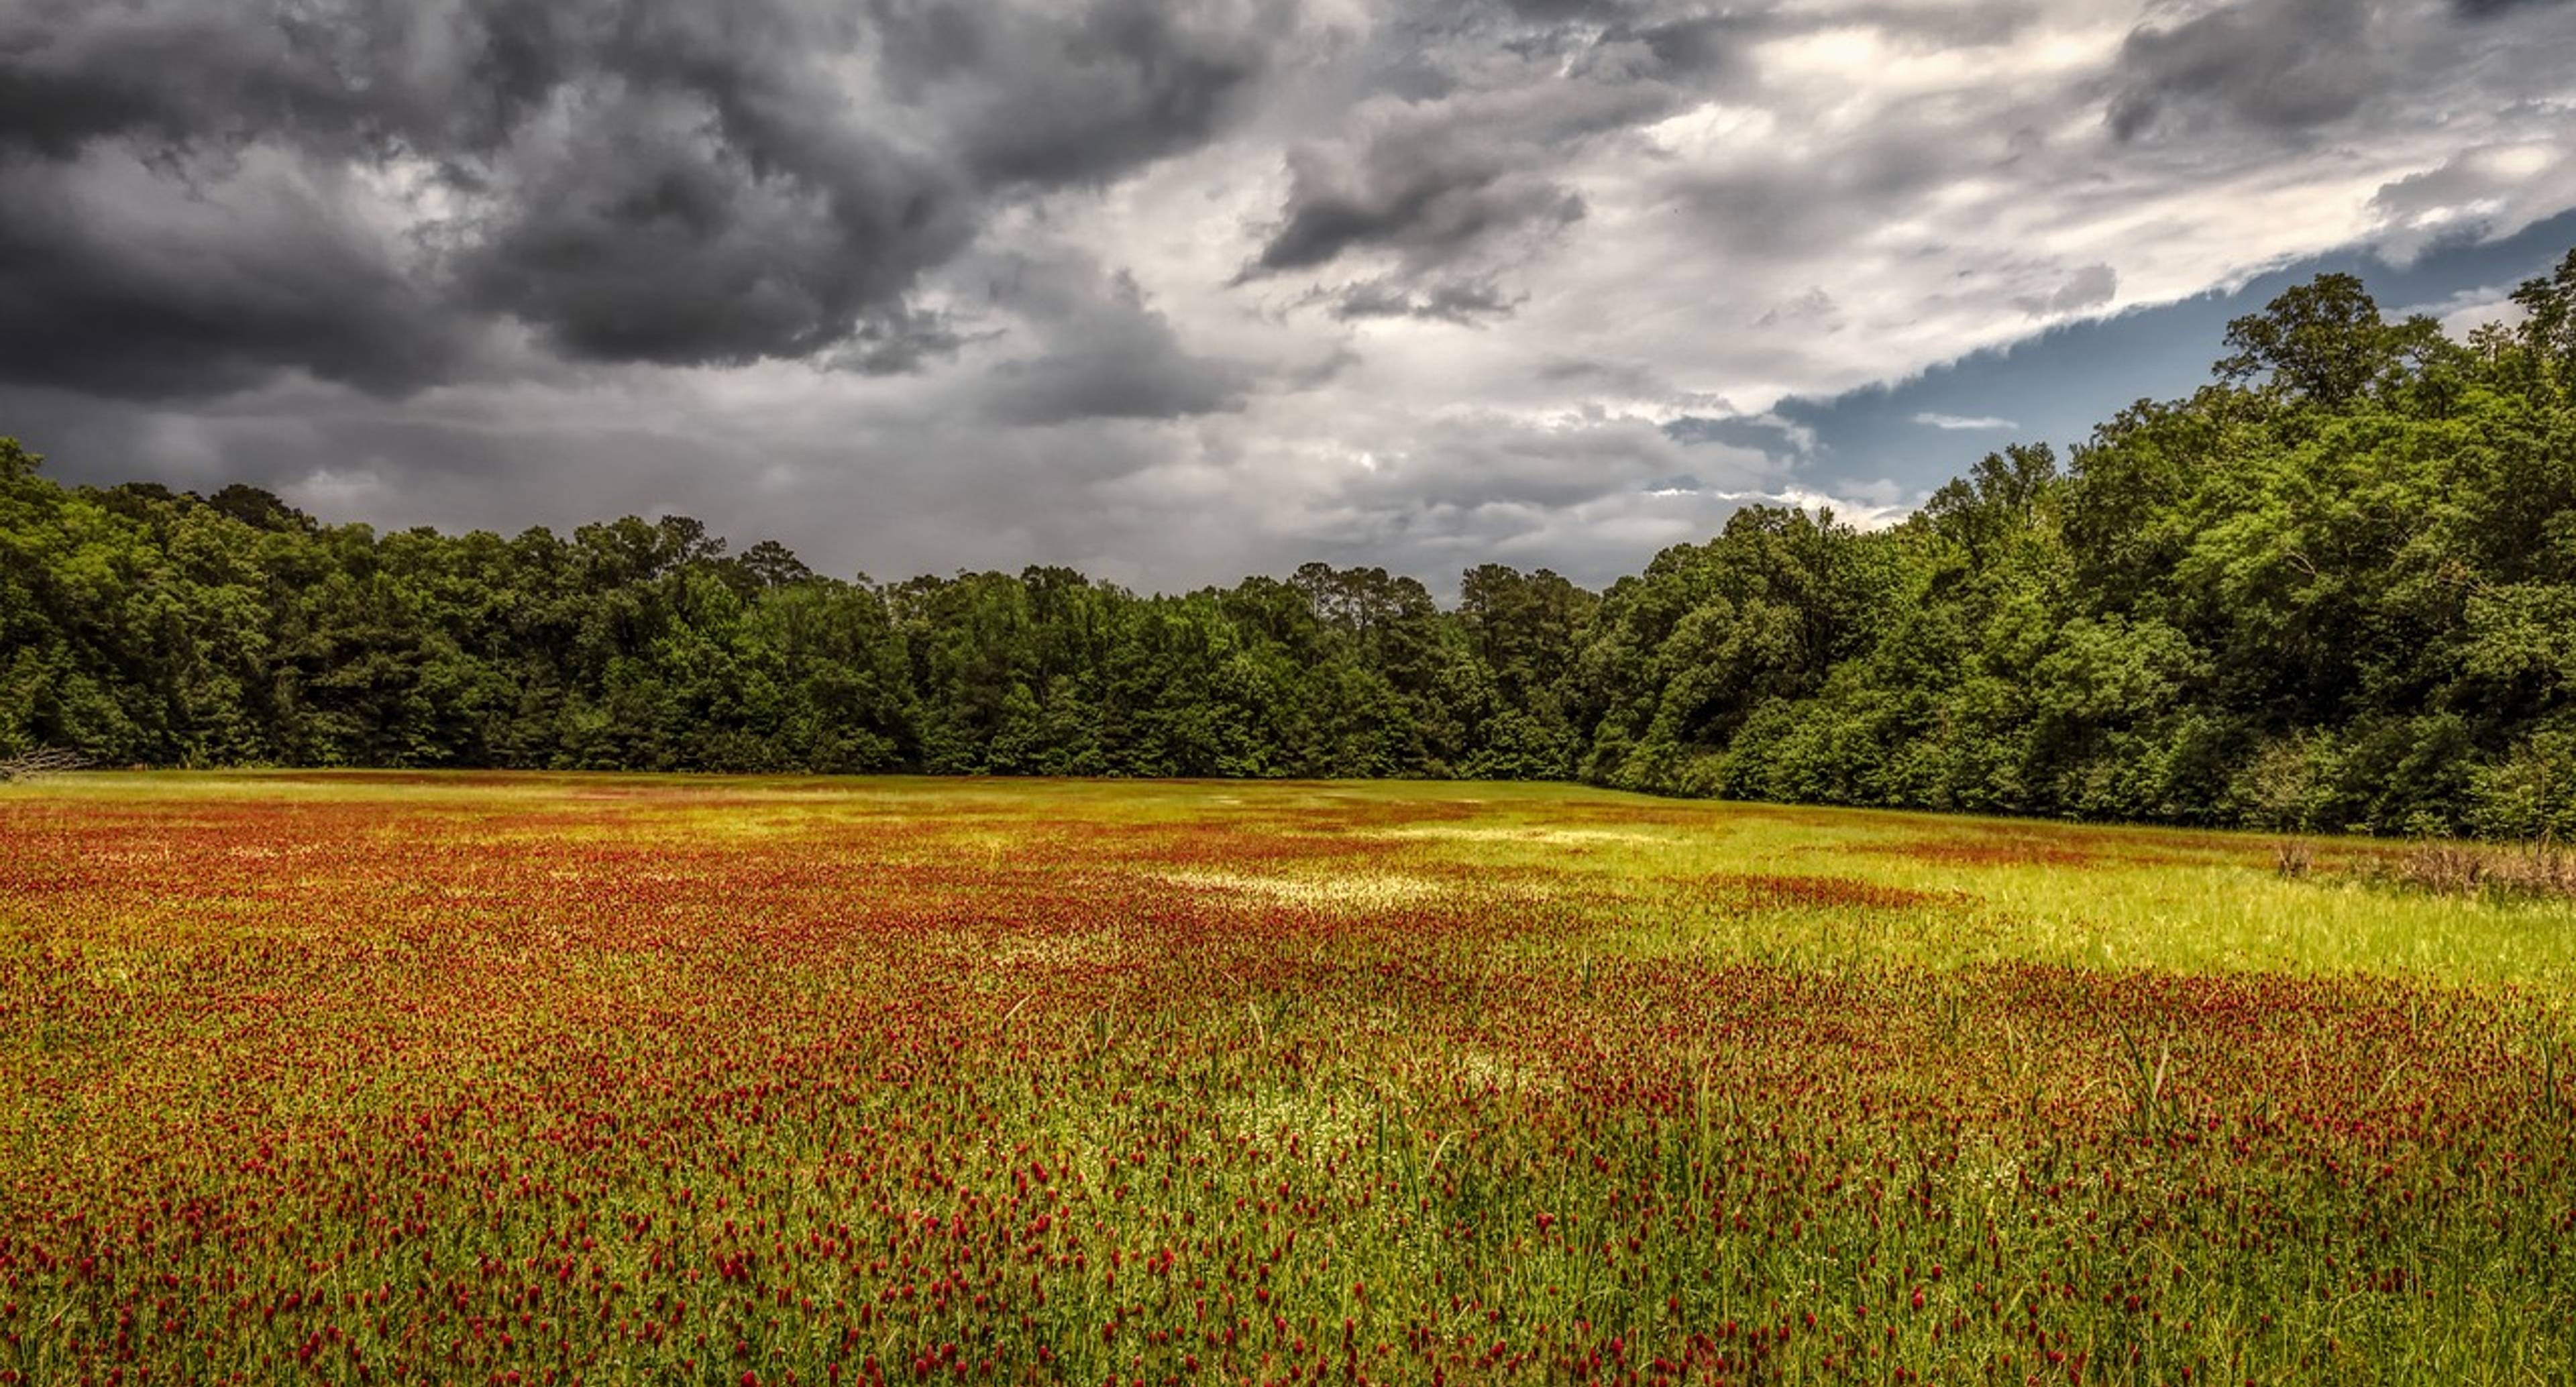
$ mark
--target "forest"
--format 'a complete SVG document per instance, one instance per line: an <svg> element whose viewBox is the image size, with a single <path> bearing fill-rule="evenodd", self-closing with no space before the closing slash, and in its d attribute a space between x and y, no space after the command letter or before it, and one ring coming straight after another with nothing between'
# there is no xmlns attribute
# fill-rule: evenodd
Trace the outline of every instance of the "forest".
<svg viewBox="0 0 2576 1387"><path fill-rule="evenodd" d="M102 765L454 767L1103 776L1553 778L1668 794L2325 832L2576 838L2576 253L2514 294L2519 318L2452 340L2429 318L2390 319L2352 276L2321 276L2232 324L2211 381L2187 398L2131 405L2068 453L2021 445L1984 457L1899 525L1864 531L1824 513L1756 506L1595 594L1551 572L1472 567L1445 608L1416 578L1322 565L1179 595L1142 595L1053 566L882 583L818 574L774 541L736 551L689 518L630 518L509 536L321 524L262 489L61 486L22 445L0 439L0 755L53 747Z"/></svg>

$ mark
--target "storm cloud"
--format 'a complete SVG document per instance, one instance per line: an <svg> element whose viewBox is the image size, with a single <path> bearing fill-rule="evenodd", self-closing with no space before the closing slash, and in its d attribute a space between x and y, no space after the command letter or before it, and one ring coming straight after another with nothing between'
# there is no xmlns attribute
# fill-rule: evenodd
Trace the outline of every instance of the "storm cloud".
<svg viewBox="0 0 2576 1387"><path fill-rule="evenodd" d="M728 533L782 537L825 570L888 573L1061 561L1142 586L1180 586L1325 556L1441 574L1492 557L1602 580L1766 497L1892 515L2043 407L2009 391L1909 403L1877 435L1907 439L1902 458L1839 452L1816 421L1852 399L2074 324L2157 312L2327 254L2410 266L2514 238L2576 206L2576 5L2549 0L1001 0L24 0L0 10L0 431L25 435L69 479L265 484L330 518L510 527L682 509ZM2435 286L2427 301L2489 294L2518 270L2480 260L2475 281Z"/></svg>
<svg viewBox="0 0 2576 1387"><path fill-rule="evenodd" d="M296 5L155 0L111 7L40 0L0 22L0 249L0 358L16 374L124 394L233 389L265 369L295 368L374 390L417 388L464 370L475 339L512 324L571 361L701 366L814 356L858 338L901 338L917 277L965 248L999 197L1105 180L1209 137L1233 92L1260 71L1266 18L1257 10L1125 0L1019 6L766 0L710 5L664 0L353 0Z"/></svg>
<svg viewBox="0 0 2576 1387"><path fill-rule="evenodd" d="M2117 69L2118 92L2106 112L2111 129L2123 140L2209 121L2226 121L2281 134L2299 134L2352 115L2383 86L2381 40L2372 32L2382 7L2364 0L2252 0L2214 9L2168 27L2142 26L2124 42Z"/></svg>
<svg viewBox="0 0 2576 1387"><path fill-rule="evenodd" d="M1244 374L1231 363L1194 356L1180 343L1167 320L1147 303L1133 276L1123 273L1104 275L1087 262L1010 264L1007 281L996 280L991 291L996 302L1015 311L1030 325L1039 353L997 363L990 402L992 418L1015 425L1047 425L1087 419L1175 419L1240 407Z"/></svg>

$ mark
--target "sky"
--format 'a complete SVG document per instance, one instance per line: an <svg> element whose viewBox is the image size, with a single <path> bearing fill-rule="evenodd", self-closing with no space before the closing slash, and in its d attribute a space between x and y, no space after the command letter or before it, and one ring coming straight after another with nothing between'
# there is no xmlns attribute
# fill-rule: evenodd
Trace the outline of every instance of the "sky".
<svg viewBox="0 0 2576 1387"><path fill-rule="evenodd" d="M744 545L777 538L824 572L885 578L1052 562L1143 589L1175 590L1319 560L1381 565L1450 589L1463 566L1495 560L1602 584L1757 502L1816 505L1884 524L2004 442L2073 443L2130 400L2183 394L2205 378L2226 322L2321 269L2360 273L2386 309L2431 313L2459 332L2509 314L2508 291L2576 246L2576 0L1380 0L8 0L0 5L0 420L67 481L266 486L325 520L501 530L680 511Z"/></svg>

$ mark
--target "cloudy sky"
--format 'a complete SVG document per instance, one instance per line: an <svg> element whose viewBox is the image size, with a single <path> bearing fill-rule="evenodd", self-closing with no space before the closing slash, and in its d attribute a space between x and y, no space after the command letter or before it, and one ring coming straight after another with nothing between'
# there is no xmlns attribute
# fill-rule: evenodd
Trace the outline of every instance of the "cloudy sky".
<svg viewBox="0 0 2576 1387"><path fill-rule="evenodd" d="M1383 564L1445 585L1489 558L1602 582L1758 498L1790 498L1884 518L2006 440L2070 441L2129 399L2187 391L2204 373L2225 320L2320 267L2360 270L2384 302L2470 327L2576 241L2576 4L2563 0L1745 0L106 0L0 2L0 419L70 480L265 484L328 519L502 529L682 510L742 543L777 537L827 571L885 576L1054 561L1142 587L1178 588L1317 559Z"/></svg>

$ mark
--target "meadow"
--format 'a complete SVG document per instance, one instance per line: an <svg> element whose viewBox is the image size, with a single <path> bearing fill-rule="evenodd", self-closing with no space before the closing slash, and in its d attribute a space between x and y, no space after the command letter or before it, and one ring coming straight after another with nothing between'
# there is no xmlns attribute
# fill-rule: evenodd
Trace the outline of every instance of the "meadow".
<svg viewBox="0 0 2576 1387"><path fill-rule="evenodd" d="M150 773L0 787L0 1383L727 1383L2001 1383L2562 1382L2576 1379L2575 907L2560 901L2405 890L2358 869L2386 848L2342 839L2309 845L2294 877L2266 837L1674 801L1550 786Z"/></svg>

